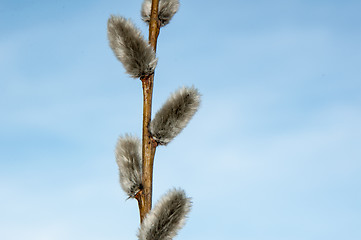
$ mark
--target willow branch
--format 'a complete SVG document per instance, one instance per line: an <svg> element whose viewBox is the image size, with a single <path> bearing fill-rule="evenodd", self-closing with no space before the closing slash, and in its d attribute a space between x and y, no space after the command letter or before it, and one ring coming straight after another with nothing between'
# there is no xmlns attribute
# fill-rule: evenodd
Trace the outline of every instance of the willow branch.
<svg viewBox="0 0 361 240"><path fill-rule="evenodd" d="M152 0L152 5L150 18L149 29L149 42L152 47L153 47L154 51L156 51L157 44L157 40L159 33L161 24L158 17L158 14L159 0Z"/></svg>
<svg viewBox="0 0 361 240"><path fill-rule="evenodd" d="M142 184L143 188L136 197L138 201L139 210L140 214L140 221L142 222L146 214L151 210L152 206L152 193L153 171L154 156L157 145L156 141L152 138L148 130L149 124L151 120L152 98L153 91L154 73L150 75L141 78L143 91L143 124L142 147L142 167L143 171L142 176ZM158 10L159 0L152 0L151 14L150 18L149 29L149 42L152 47L156 52L157 40L159 34L160 26L160 22L158 19Z"/></svg>

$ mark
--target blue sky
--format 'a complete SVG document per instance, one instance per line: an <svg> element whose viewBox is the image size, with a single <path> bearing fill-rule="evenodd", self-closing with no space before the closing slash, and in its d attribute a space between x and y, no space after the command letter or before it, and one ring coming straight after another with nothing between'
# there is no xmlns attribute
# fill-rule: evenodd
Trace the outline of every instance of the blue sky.
<svg viewBox="0 0 361 240"><path fill-rule="evenodd" d="M235 0L213 1L189 1L183 0L179 11L170 24L161 30L157 55L159 59L155 82L153 112L158 109L172 91L181 86L196 86L203 95L201 108L189 125L169 146L157 148L154 178L154 201L171 187L182 187L193 200L193 208L187 223L176 239L282 240L361 239L361 93L361 5L360 1L245 1ZM141 1L3 1L0 5L0 240L12 240L135 239L139 220L136 201L127 200L119 185L117 168L114 158L114 148L117 137L125 133L141 134L142 94L140 81L129 78L109 48L106 35L106 22L111 13L131 18L147 37L147 29L139 15Z"/></svg>

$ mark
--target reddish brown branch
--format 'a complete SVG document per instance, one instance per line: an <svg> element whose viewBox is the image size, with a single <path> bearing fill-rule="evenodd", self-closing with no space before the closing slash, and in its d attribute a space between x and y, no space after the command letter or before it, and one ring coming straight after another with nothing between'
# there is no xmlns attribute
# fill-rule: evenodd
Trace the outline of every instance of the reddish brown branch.
<svg viewBox="0 0 361 240"><path fill-rule="evenodd" d="M159 0L152 0L152 5L150 18L149 29L149 42L152 47L153 47L154 51L156 51L157 43L157 39L159 34L160 28L160 22L158 16L158 10Z"/></svg>
<svg viewBox="0 0 361 240"><path fill-rule="evenodd" d="M153 171L154 156L155 154L157 144L154 140L150 135L148 128L149 124L151 120L152 98L153 91L154 73L152 75L141 78L143 90L143 124L142 147L142 182L143 188L136 197L138 201L139 210L140 214L140 221L142 222L146 214L151 210L152 204L152 193ZM160 27L160 23L158 19L158 10L159 0L152 0L152 4L150 20L149 27L149 42L152 47L156 51L157 40L159 33Z"/></svg>

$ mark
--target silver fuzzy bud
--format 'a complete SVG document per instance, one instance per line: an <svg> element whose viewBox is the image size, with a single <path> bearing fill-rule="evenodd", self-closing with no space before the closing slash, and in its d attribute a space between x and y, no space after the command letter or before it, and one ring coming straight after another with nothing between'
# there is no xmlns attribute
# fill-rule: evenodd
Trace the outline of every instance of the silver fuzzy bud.
<svg viewBox="0 0 361 240"><path fill-rule="evenodd" d="M183 87L178 90L170 96L160 110L156 114L154 118L151 122L149 128L150 133L153 138L161 145L166 145L178 135L186 126L190 120L194 115L198 109L200 105L200 94L196 88L192 87Z"/></svg>
<svg viewBox="0 0 361 240"><path fill-rule="evenodd" d="M121 186L130 198L134 198L138 191L142 190L142 164L141 141L136 137L130 135L126 135L123 137L119 137L116 147L115 153L116 159L119 169L120 182Z"/></svg>
<svg viewBox="0 0 361 240"><path fill-rule="evenodd" d="M178 231L183 227L186 221L187 216L190 211L191 207L191 203L190 198L187 198L185 193L183 190L179 190L173 189L166 194L158 201L156 205L144 218L139 230L138 235L139 240L170 240L177 235Z"/></svg>
<svg viewBox="0 0 361 240"><path fill-rule="evenodd" d="M141 34L140 30L136 28L132 22L122 17L115 16L111 16L108 21L108 35L109 43L115 55L118 59L123 65L126 71L131 77L136 78L144 77L153 73L157 64L157 59L155 53L153 49L144 38Z"/></svg>
<svg viewBox="0 0 361 240"><path fill-rule="evenodd" d="M179 0L160 0L159 2L158 13L158 17L162 26L163 26L167 25L178 10L179 8ZM150 21L151 10L152 0L144 0L143 4L142 5L141 14L143 21L149 23Z"/></svg>

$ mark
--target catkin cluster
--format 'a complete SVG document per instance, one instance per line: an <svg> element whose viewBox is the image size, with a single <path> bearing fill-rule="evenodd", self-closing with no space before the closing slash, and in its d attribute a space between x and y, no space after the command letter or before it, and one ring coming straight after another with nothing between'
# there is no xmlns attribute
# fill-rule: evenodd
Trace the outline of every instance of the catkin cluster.
<svg viewBox="0 0 361 240"><path fill-rule="evenodd" d="M131 21L119 16L111 16L108 21L108 34L109 44L116 57L123 65L127 73L133 78L144 78L153 74L157 65L157 60L156 53L143 36L140 31ZM172 189L165 194L157 203L153 209L145 216L139 228L138 235L138 240L171 240L183 226L191 207L191 201L182 189ZM185 128L200 106L200 92L194 87L182 87L173 93L166 101L149 124L149 132L154 141L159 145L166 145L171 141ZM119 170L120 185L129 198L136 198L137 194L142 190L143 175L142 156L142 147L140 139L132 135L126 135L119 137L116 147L115 154ZM158 13L158 20L161 27L167 25L179 9L179 0L159 0ZM152 0L144 0L141 10L141 16L145 23L149 23L150 19L152 4Z"/></svg>

